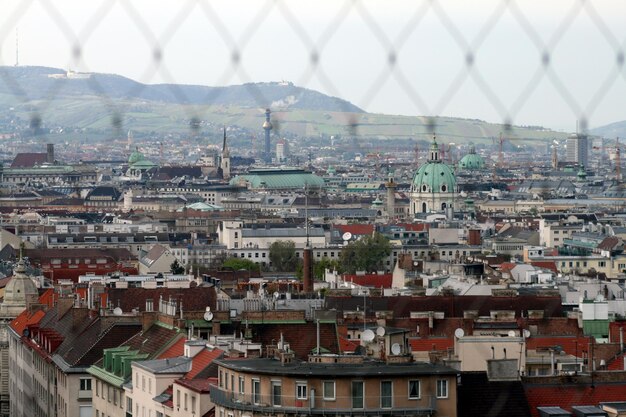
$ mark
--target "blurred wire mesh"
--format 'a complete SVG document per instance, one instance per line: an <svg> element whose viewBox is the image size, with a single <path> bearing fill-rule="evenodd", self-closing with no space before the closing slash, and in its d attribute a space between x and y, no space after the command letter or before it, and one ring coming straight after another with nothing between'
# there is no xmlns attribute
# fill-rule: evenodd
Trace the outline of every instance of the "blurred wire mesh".
<svg viewBox="0 0 626 417"><path fill-rule="evenodd" d="M545 104L538 106L537 90L552 92L547 107L561 108L574 126L577 120L583 130L619 82L622 87L626 78L623 66L626 31L614 27L615 11L625 11L622 5L576 0L547 5L519 0L486 1L463 6L448 0L427 0L401 3L353 0L308 4L287 0L273 0L230 4L224 1L192 0L165 5L138 1L106 0L85 5L74 2L45 0L4 1L4 17L0 18L1 65L64 63L67 68L98 72L118 72L115 61L125 63L119 68L133 68L128 76L144 83L164 82L179 101L191 101L176 84L191 82L181 74L191 67L207 75L190 80L212 87L244 82L259 108L268 106L271 102L253 82L280 78L285 71L296 85L312 88L351 101L367 111L394 111L393 106L384 107L378 103L396 100L403 106L399 113L427 116L428 131L436 131L438 114L470 116L475 113L461 109L484 107L493 120L508 126L520 122L520 114L527 112L523 122L545 112ZM1 70L0 76L21 103L32 103L31 126L41 126L46 109L62 91L63 83L45 94L44 100L30 98L20 80ZM129 104L107 96L107 89L94 78L89 86L109 112L111 128L123 129ZM187 106L190 129L198 127L205 107ZM574 26L583 24L594 42L587 44L584 38L567 39ZM579 67L597 69L590 82L577 78ZM358 135L359 117L351 113L346 120L352 135ZM500 39L512 28L519 36L513 40ZM506 70L508 60L521 68L517 71ZM21 40L22 63L18 54L17 39ZM352 77L358 80L358 87L348 87ZM209 104L216 98L212 94L203 101ZM188 55L181 64L180 49ZM40 39L55 39L51 46ZM442 73L440 80L433 79L433 73ZM538 107L537 112L528 111L528 107ZM279 20L281 30L273 31ZM429 66L431 73L421 71Z"/></svg>

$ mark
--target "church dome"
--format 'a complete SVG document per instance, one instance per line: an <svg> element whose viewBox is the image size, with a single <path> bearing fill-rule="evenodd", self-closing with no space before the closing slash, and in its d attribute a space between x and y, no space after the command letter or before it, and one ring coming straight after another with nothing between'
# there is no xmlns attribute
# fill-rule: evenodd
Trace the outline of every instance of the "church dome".
<svg viewBox="0 0 626 417"><path fill-rule="evenodd" d="M137 150L135 150L130 156L128 162L131 166L132 165L140 161L145 159L144 155L140 152Z"/></svg>
<svg viewBox="0 0 626 417"><path fill-rule="evenodd" d="M459 169L464 170L479 170L483 169L485 164L483 159L480 155L476 154L474 146L472 145L468 154L461 159L458 164Z"/></svg>
<svg viewBox="0 0 626 417"><path fill-rule="evenodd" d="M434 140L430 152L430 158L427 163L421 166L414 175L411 187L412 191L418 193L456 193L456 179L453 171L451 167L440 160L438 154L438 147Z"/></svg>
<svg viewBox="0 0 626 417"><path fill-rule="evenodd" d="M3 304L5 308L11 306L26 306L26 303L29 297L38 296L38 291L36 286L32 279L27 275L24 262L21 258L14 272L14 275L5 288Z"/></svg>

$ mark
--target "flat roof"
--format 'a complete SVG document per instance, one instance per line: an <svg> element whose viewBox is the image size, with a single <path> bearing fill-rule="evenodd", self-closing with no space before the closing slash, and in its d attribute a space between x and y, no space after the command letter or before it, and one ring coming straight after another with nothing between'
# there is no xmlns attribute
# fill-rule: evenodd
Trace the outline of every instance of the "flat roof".
<svg viewBox="0 0 626 417"><path fill-rule="evenodd" d="M253 358L251 359L239 359L231 360L223 359L214 361L219 365L232 370L257 374L281 375L301 377L370 377L393 376L428 375L457 375L458 371L450 367L419 362L388 364L384 362L369 360L365 360L361 363L318 363L299 361L283 364L279 360L268 358Z"/></svg>

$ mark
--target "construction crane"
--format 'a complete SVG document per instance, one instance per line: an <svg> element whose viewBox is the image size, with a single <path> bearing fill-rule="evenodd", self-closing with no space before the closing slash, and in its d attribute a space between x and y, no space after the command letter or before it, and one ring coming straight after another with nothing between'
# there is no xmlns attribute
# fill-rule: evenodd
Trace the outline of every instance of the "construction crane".
<svg viewBox="0 0 626 417"><path fill-rule="evenodd" d="M621 182L622 178L621 173L621 146L619 142L619 137L616 137L615 150L615 177L617 182Z"/></svg>
<svg viewBox="0 0 626 417"><path fill-rule="evenodd" d="M499 168L503 168L504 164L503 150L503 146L504 140L501 132L500 131L499 142L499 147L498 162L498 166Z"/></svg>

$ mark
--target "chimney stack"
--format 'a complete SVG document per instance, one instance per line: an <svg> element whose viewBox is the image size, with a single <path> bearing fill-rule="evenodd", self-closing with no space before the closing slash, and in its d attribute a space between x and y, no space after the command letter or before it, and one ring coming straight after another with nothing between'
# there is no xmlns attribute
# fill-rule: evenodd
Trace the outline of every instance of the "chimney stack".
<svg viewBox="0 0 626 417"><path fill-rule="evenodd" d="M313 293L312 268L312 249L308 244L303 251L303 292L308 293Z"/></svg>

